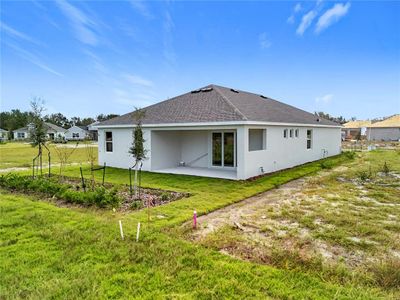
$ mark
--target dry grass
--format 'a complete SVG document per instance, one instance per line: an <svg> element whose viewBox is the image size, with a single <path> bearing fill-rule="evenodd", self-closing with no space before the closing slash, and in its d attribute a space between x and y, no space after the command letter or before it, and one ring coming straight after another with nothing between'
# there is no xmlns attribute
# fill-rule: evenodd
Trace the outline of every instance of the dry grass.
<svg viewBox="0 0 400 300"><path fill-rule="evenodd" d="M317 274L323 278L343 283L348 282L381 287L390 290L399 297L400 274L400 155L394 151L374 151L357 155L354 161L338 168L322 171L317 175L298 181L295 186L282 187L264 196L268 199L261 205L250 204L252 210L245 206L235 210L234 214L241 216L236 220L240 225L240 229L228 222L225 226L215 227L213 232L199 239L202 245L210 246L236 257L289 269L298 269ZM212 219L207 219L208 223L202 224L206 231L212 225ZM385 173L384 165L386 161L390 171Z"/></svg>

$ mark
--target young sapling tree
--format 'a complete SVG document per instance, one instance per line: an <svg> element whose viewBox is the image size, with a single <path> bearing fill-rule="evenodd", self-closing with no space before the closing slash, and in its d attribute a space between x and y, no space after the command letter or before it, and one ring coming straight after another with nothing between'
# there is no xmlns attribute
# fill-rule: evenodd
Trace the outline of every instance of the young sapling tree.
<svg viewBox="0 0 400 300"><path fill-rule="evenodd" d="M142 126L142 122L145 116L145 111L141 109L136 108L133 114L134 121L135 125L133 132L133 138L132 145L129 150L129 153L133 156L135 165L134 188L134 192L135 198L138 198L138 181L137 183L138 176L138 172L140 165L145 158L146 160L147 151L144 147L144 143L145 141L143 135Z"/></svg>
<svg viewBox="0 0 400 300"><path fill-rule="evenodd" d="M41 175L43 174L42 169L42 160L43 148L45 148L50 154L50 152L46 145L45 146L46 140L46 134L43 117L43 112L45 111L44 104L44 100L38 97L34 97L30 103L31 107L31 119L29 131L30 135L30 140L32 147L38 147L38 154L35 159L39 159L40 171ZM49 163L50 165L50 160Z"/></svg>
<svg viewBox="0 0 400 300"><path fill-rule="evenodd" d="M64 176L63 173L67 164L69 159L76 150L78 148L79 142L78 142L71 148L63 145L57 146L55 146L54 149L58 157L60 162L59 175L59 179L60 181L64 180Z"/></svg>

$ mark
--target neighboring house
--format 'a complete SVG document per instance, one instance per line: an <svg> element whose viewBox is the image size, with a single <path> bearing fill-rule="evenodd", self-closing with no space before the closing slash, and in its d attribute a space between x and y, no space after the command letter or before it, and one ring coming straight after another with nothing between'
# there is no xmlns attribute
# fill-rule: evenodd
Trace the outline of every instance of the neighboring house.
<svg viewBox="0 0 400 300"><path fill-rule="evenodd" d="M87 129L88 129L90 137L92 140L97 141L98 139L98 132L97 125L101 122L97 121L93 123L89 125L88 125Z"/></svg>
<svg viewBox="0 0 400 300"><path fill-rule="evenodd" d="M397 114L382 121L374 123L368 126L366 135L368 140L377 141L400 141L400 114Z"/></svg>
<svg viewBox="0 0 400 300"><path fill-rule="evenodd" d="M156 172L182 174L233 179L244 179L287 168L339 154L341 150L341 125L321 118L312 114L275 100L256 94L214 85L205 87L144 108L143 131L148 158L143 162L143 170ZM99 164L105 163L109 166L123 168L132 167L134 161L127 151L131 147L134 124L133 113L129 113L97 124L99 136Z"/></svg>
<svg viewBox="0 0 400 300"><path fill-rule="evenodd" d="M80 126L74 125L66 131L65 135L65 139L68 140L83 140L87 138L89 138L89 131L88 131L86 126Z"/></svg>
<svg viewBox="0 0 400 300"><path fill-rule="evenodd" d="M44 123L44 128L46 132L46 138L50 140L53 140L57 138L64 138L65 133L66 131L65 129L51 123L45 122ZM14 139L15 140L21 140L28 139L30 135L30 132L32 128L32 124L28 124L26 127L20 128L13 131Z"/></svg>
<svg viewBox="0 0 400 300"><path fill-rule="evenodd" d="M361 120L358 120L354 121L350 121L344 124L343 125L342 130L342 134L344 139L358 139L365 138L366 136L367 126L371 125L371 121L367 120L365 121Z"/></svg>
<svg viewBox="0 0 400 300"><path fill-rule="evenodd" d="M29 138L29 130L30 130L27 125L26 127L20 128L13 131L13 139L16 140L24 140Z"/></svg>
<svg viewBox="0 0 400 300"><path fill-rule="evenodd" d="M8 133L10 133L6 130L0 128L0 142L7 141L8 139Z"/></svg>

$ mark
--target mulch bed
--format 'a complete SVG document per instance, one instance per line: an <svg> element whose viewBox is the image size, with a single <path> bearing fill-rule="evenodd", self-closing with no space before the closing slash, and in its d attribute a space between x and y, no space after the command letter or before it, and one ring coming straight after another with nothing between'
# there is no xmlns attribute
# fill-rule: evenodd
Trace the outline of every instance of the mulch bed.
<svg viewBox="0 0 400 300"><path fill-rule="evenodd" d="M138 193L138 197L135 197L134 192L131 196L129 185L113 184L109 183L105 183L104 187L108 189L115 188L117 189L117 194L122 200L122 201L118 210L126 211L133 210L139 210L148 206L153 207L162 205L190 196L189 193L178 192L158 189L146 188L140 188L140 193ZM61 181L61 183L68 184L72 185L76 190L82 190L82 183L80 178L70 177L63 176L65 177ZM86 190L90 190L92 186L91 181L86 178L85 179ZM102 186L101 182L95 182L94 186L98 187ZM56 175L52 175L52 177L59 177Z"/></svg>

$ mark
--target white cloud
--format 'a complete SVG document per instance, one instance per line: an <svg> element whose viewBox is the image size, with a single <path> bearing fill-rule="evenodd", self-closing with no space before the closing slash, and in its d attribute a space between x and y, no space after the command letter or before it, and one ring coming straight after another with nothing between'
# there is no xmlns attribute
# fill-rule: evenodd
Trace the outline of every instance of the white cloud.
<svg viewBox="0 0 400 300"><path fill-rule="evenodd" d="M295 22L295 18L294 15L292 15L287 19L287 23L292 24Z"/></svg>
<svg viewBox="0 0 400 300"><path fill-rule="evenodd" d="M64 0L57 0L56 2L59 7L63 13L70 21L75 31L76 37L79 40L83 43L88 45L95 46L98 44L98 37L94 31L96 24L93 20L88 17L85 13L69 3Z"/></svg>
<svg viewBox="0 0 400 300"><path fill-rule="evenodd" d="M143 16L146 18L151 19L154 17L150 12L146 4L145 4L143 0L131 0L130 2L131 6Z"/></svg>
<svg viewBox="0 0 400 300"><path fill-rule="evenodd" d="M262 49L266 49L270 47L272 44L268 38L266 33L264 32L259 35L259 42L260 46Z"/></svg>
<svg viewBox="0 0 400 300"><path fill-rule="evenodd" d="M176 59L176 55L175 50L173 46L173 30L175 25L174 24L171 14L167 11L166 10L163 25L163 46L164 44L163 54L168 64L170 64L170 65L174 63Z"/></svg>
<svg viewBox="0 0 400 300"><path fill-rule="evenodd" d="M152 87L154 86L153 82L142 77L137 75L131 74L124 74L123 76L126 80L132 84L144 87Z"/></svg>
<svg viewBox="0 0 400 300"><path fill-rule="evenodd" d="M318 20L316 27L315 32L318 33L322 31L334 23L347 14L351 6L349 2L345 4L339 3L335 4L332 8L328 9Z"/></svg>
<svg viewBox="0 0 400 300"><path fill-rule="evenodd" d="M296 13L302 10L302 7L300 3L297 3L294 8L294 12Z"/></svg>
<svg viewBox="0 0 400 300"><path fill-rule="evenodd" d="M296 31L297 34L299 35L303 35L306 30L311 24L313 20L317 15L317 12L314 10L312 10L310 11L302 17L301 23L299 25Z"/></svg>
<svg viewBox="0 0 400 300"><path fill-rule="evenodd" d="M315 100L316 103L320 103L327 104L331 103L333 98L333 94L326 94L326 95L319 97L318 96Z"/></svg>
<svg viewBox="0 0 400 300"><path fill-rule="evenodd" d="M7 34L15 39L17 39L26 41L39 45L41 45L41 43L32 38L25 34L7 25L2 22L0 22L0 26L1 30Z"/></svg>
<svg viewBox="0 0 400 300"><path fill-rule="evenodd" d="M293 11L293 13L288 17L287 22L287 23L292 24L295 22L295 14L296 14L302 10L302 7L300 3L298 3L294 6Z"/></svg>
<svg viewBox="0 0 400 300"><path fill-rule="evenodd" d="M26 60L40 68L55 75L59 76L63 76L64 75L56 71L41 61L42 60L35 55L13 44L7 43L5 44L14 50L15 50L15 53L19 55L22 58Z"/></svg>

